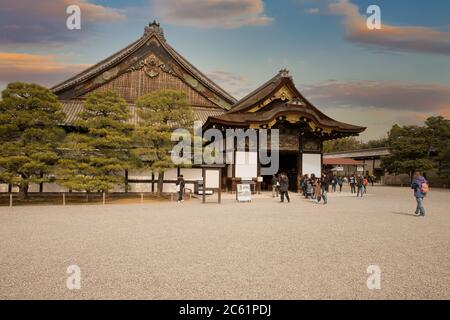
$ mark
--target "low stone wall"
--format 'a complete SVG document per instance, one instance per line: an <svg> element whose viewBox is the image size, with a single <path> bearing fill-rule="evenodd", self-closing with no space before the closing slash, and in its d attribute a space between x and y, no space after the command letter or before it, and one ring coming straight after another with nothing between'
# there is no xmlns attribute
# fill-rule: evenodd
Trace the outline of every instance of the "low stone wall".
<svg viewBox="0 0 450 320"><path fill-rule="evenodd" d="M410 180L410 176L407 174L392 175L386 174L383 178L383 184L387 185L400 186L409 186L411 182ZM449 188L449 183L443 178L437 175L437 172L431 171L426 173L426 178L430 186L430 187L445 188Z"/></svg>

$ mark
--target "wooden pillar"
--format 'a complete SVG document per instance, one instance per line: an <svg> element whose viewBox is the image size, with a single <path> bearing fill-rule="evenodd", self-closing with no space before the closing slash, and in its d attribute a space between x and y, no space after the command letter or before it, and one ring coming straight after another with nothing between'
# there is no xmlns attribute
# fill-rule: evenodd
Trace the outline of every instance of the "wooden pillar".
<svg viewBox="0 0 450 320"><path fill-rule="evenodd" d="M371 175L374 175L375 169L375 157L373 157L372 160L372 171Z"/></svg>
<svg viewBox="0 0 450 320"><path fill-rule="evenodd" d="M129 183L129 182L128 175L129 177L128 171L129 170L125 169L125 193L128 193Z"/></svg>
<svg viewBox="0 0 450 320"><path fill-rule="evenodd" d="M39 193L43 193L43 184L44 186L43 182L40 182L39 185ZM40 176L41 180L43 178L43 174L41 171Z"/></svg>
<svg viewBox="0 0 450 320"><path fill-rule="evenodd" d="M298 144L297 163L297 192L301 192L301 185L300 181L303 175L302 168L302 136L303 135L299 134Z"/></svg>
<svg viewBox="0 0 450 320"><path fill-rule="evenodd" d="M151 188L151 192L154 193L154 184L155 176L153 172L152 173L152 177Z"/></svg>
<svg viewBox="0 0 450 320"><path fill-rule="evenodd" d="M218 202L220 205L221 201L221 187L220 183L221 185L222 175L222 169L219 169L219 181L218 196Z"/></svg>
<svg viewBox="0 0 450 320"><path fill-rule="evenodd" d="M203 185L202 196L202 203L205 203L206 201L205 193L207 192L205 192L206 178L206 173L205 168L202 168Z"/></svg>

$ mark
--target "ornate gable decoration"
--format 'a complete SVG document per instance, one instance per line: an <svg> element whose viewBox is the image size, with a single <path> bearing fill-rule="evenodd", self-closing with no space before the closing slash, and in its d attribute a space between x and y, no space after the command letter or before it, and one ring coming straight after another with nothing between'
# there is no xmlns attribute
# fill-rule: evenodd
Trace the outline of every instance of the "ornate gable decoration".
<svg viewBox="0 0 450 320"><path fill-rule="evenodd" d="M174 70L171 66L163 62L159 59L153 53L145 59L138 62L127 69L127 72L131 72L141 70L149 77L152 78L158 77L161 71L177 77L180 77Z"/></svg>
<svg viewBox="0 0 450 320"><path fill-rule="evenodd" d="M273 101L278 99L284 102L291 101L298 97L285 85L282 87L265 100L260 103L248 111L251 112L255 112L263 108L269 104Z"/></svg>

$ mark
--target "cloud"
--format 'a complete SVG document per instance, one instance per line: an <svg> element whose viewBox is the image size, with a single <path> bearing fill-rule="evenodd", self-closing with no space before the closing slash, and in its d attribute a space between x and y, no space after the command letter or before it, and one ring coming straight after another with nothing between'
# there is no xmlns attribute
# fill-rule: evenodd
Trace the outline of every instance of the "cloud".
<svg viewBox="0 0 450 320"><path fill-rule="evenodd" d="M215 82L225 89L225 90L238 99L241 98L247 94L252 91L253 85L249 79L245 77L220 70L217 70L207 74L208 77Z"/></svg>
<svg viewBox="0 0 450 320"><path fill-rule="evenodd" d="M450 85L405 84L393 82L360 81L358 82L338 82L335 81L307 87L304 91L305 95L320 106L338 107L342 109L355 107L369 109L380 109L384 111L390 111L412 112L422 114L440 114L450 118Z"/></svg>
<svg viewBox="0 0 450 320"><path fill-rule="evenodd" d="M244 26L251 26L266 25L272 22L273 18L266 16L264 12L264 6L261 0L153 0L153 9L163 22L179 25L191 26L209 28L225 28L229 29L238 28Z"/></svg>
<svg viewBox="0 0 450 320"><path fill-rule="evenodd" d="M0 6L0 44L36 44L63 43L76 40L81 36L87 34L83 31L89 30L98 23L117 21L125 19L124 15L116 9L110 8L104 6L91 3L87 0L8 0ZM81 10L81 30L68 30L66 26L66 21L69 16L66 12L66 8L70 5L78 5Z"/></svg>
<svg viewBox="0 0 450 320"><path fill-rule="evenodd" d="M16 53L0 52L0 83L6 83L16 81L31 82L35 82L45 86L49 86L59 82L89 67L91 65L79 64L71 64L66 62L58 61L54 55L39 55L20 53Z"/></svg>
<svg viewBox="0 0 450 320"><path fill-rule="evenodd" d="M366 141L379 138L384 137L394 124L405 125L423 125L423 123L428 116L419 112L409 111L372 109L357 107L344 109L339 107L328 107L322 109L327 115L337 120L362 126L368 128L359 136L362 140Z"/></svg>
<svg viewBox="0 0 450 320"><path fill-rule="evenodd" d="M308 14L319 14L320 10L319 8L307 8L309 9L305 9L304 12Z"/></svg>
<svg viewBox="0 0 450 320"><path fill-rule="evenodd" d="M428 53L450 55L450 31L440 31L429 27L411 26L394 26L386 24L382 24L381 30L371 30L367 28L366 23L367 17L360 14L358 6L352 3L348 0L339 0L328 5L329 14L340 15L344 17L343 23L346 29L345 38L352 42L364 45L372 46L394 51Z"/></svg>

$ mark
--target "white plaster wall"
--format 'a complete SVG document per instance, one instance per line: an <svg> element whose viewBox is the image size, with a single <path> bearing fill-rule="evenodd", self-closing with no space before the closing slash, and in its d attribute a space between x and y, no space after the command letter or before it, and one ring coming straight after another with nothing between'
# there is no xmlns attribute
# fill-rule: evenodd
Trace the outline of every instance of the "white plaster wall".
<svg viewBox="0 0 450 320"><path fill-rule="evenodd" d="M306 174L310 175L314 173L316 177L322 176L321 175L321 154L303 154L302 157L302 175Z"/></svg>
<svg viewBox="0 0 450 320"><path fill-rule="evenodd" d="M202 175L202 169L200 168L181 168L180 171L183 176L184 180L193 180L191 181L198 180L203 180Z"/></svg>
<svg viewBox="0 0 450 320"><path fill-rule="evenodd" d="M235 171L236 177L245 178L257 178L257 152L250 152L236 151L236 167Z"/></svg>

